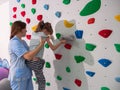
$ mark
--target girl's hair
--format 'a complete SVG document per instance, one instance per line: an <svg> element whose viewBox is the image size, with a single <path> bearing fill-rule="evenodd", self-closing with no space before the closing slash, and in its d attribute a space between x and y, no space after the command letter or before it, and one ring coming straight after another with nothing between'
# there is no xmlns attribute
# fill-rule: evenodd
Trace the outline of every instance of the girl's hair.
<svg viewBox="0 0 120 90"><path fill-rule="evenodd" d="M17 33L22 31L22 29L26 28L26 23L21 21L16 21L12 24L11 29L10 39L12 39Z"/></svg>
<svg viewBox="0 0 120 90"><path fill-rule="evenodd" d="M44 25L44 21L40 21L38 24L36 29L35 32L41 32L43 28Z"/></svg>
<svg viewBox="0 0 120 90"><path fill-rule="evenodd" d="M44 23L44 21L40 21L38 24L38 25L35 32L40 32L44 29L45 29L51 34L53 34L53 30L51 25L52 24L48 22Z"/></svg>

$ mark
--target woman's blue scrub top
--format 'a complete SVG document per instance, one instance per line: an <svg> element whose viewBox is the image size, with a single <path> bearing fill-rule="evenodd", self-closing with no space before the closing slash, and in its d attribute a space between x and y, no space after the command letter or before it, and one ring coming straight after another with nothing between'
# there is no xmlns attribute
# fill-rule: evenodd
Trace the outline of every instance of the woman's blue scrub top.
<svg viewBox="0 0 120 90"><path fill-rule="evenodd" d="M28 53L29 48L27 44L24 40L20 40L17 36L15 36L10 40L8 50L9 48L10 60L10 68L9 75L8 79L11 81L17 80L18 81L25 80L31 78L32 74L32 73L31 69L27 67L25 63L25 59L23 57L23 53L24 55L27 51Z"/></svg>

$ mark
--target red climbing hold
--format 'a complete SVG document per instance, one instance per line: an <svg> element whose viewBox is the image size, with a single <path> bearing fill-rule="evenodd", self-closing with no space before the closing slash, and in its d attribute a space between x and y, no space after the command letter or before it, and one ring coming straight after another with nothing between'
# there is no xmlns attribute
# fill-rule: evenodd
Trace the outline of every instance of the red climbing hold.
<svg viewBox="0 0 120 90"><path fill-rule="evenodd" d="M56 59L60 60L62 56L61 54L55 54Z"/></svg>
<svg viewBox="0 0 120 90"><path fill-rule="evenodd" d="M81 80L77 79L74 80L76 81L74 81L76 85L80 87L82 83Z"/></svg>
<svg viewBox="0 0 120 90"><path fill-rule="evenodd" d="M36 4L36 0L32 0L32 4Z"/></svg>
<svg viewBox="0 0 120 90"><path fill-rule="evenodd" d="M100 33L97 33L103 37L103 38L107 38L111 35L112 31L113 30L105 29L98 32Z"/></svg>
<svg viewBox="0 0 120 90"><path fill-rule="evenodd" d="M15 14L14 13L13 18L16 18L18 16Z"/></svg>
<svg viewBox="0 0 120 90"><path fill-rule="evenodd" d="M88 24L93 24L95 22L95 18L91 18L88 20Z"/></svg>
<svg viewBox="0 0 120 90"><path fill-rule="evenodd" d="M21 14L23 17L27 14L26 13L25 11L22 11Z"/></svg>
<svg viewBox="0 0 120 90"><path fill-rule="evenodd" d="M38 21L41 21L43 17L42 15L38 15L37 18Z"/></svg>
<svg viewBox="0 0 120 90"><path fill-rule="evenodd" d="M18 7L13 7L13 12L16 12L17 8Z"/></svg>
<svg viewBox="0 0 120 90"><path fill-rule="evenodd" d="M30 21L30 18L26 18L26 21L29 25Z"/></svg>
<svg viewBox="0 0 120 90"><path fill-rule="evenodd" d="M31 39L31 35L26 35L26 37L29 41Z"/></svg>
<svg viewBox="0 0 120 90"><path fill-rule="evenodd" d="M71 44L66 44L63 46L67 49L71 49L72 45L71 47Z"/></svg>

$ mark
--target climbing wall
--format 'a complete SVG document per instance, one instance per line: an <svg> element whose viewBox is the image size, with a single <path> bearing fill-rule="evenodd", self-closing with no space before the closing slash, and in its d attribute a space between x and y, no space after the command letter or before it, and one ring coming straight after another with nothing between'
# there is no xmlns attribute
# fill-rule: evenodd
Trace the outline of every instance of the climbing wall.
<svg viewBox="0 0 120 90"><path fill-rule="evenodd" d="M48 44L46 43L44 47L45 47L44 57L43 57L46 61L44 69L44 73L46 78L46 90L119 90L120 86L120 69L119 71L120 62L119 57L120 59L120 41L119 37L120 19L120 8L119 10L120 1L118 0L56 0L50 0L10 0L10 25L16 20L21 20L27 23L27 34L25 38L24 38L28 43L28 45L31 38L31 34L35 29L37 24L40 20L44 20L46 22L51 22L52 25L54 30L54 34L55 40L53 40L53 44L56 44L60 40L62 36L66 36L67 37L71 35L75 38L72 40L68 39L66 44L61 45L57 50L53 51L49 48ZM35 76L33 76L33 81L35 90L37 90L37 84L35 84L35 80L36 80Z"/></svg>

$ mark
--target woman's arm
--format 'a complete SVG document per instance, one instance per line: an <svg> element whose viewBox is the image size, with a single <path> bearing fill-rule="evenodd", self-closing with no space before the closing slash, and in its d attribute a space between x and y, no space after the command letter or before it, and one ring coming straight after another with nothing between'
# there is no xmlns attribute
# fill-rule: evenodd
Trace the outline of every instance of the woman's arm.
<svg viewBox="0 0 120 90"><path fill-rule="evenodd" d="M25 53L23 56L24 58L28 60L32 60L35 56L40 50L44 45L44 44L46 40L45 39L41 39L41 41L39 45L34 49Z"/></svg>

